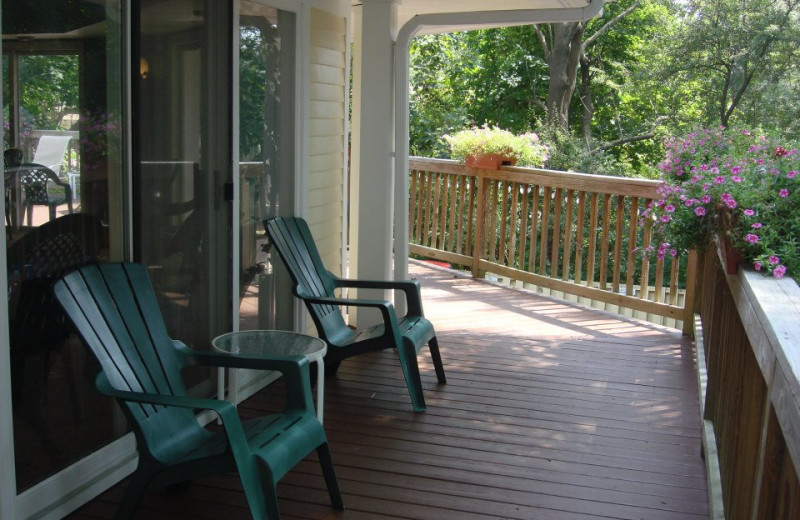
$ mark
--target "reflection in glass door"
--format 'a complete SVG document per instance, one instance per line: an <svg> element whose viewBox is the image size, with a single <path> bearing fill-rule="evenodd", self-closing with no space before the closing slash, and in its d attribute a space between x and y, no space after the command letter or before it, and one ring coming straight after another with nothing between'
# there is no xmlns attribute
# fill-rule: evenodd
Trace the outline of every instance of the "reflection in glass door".
<svg viewBox="0 0 800 520"><path fill-rule="evenodd" d="M293 330L293 300L288 276L277 253L269 249L262 221L269 217L294 214L295 167L294 142L295 14L254 1L242 0L240 9L239 54L239 166L241 207L240 214L240 329L276 329Z"/></svg>
<svg viewBox="0 0 800 520"><path fill-rule="evenodd" d="M124 259L120 240L111 238L122 236L122 94L121 2L43 0L38 2L2 1L3 26L4 192L6 196L5 235L6 240L9 353L10 357L16 490L35 508L47 507L47 502L57 497L49 496L37 485L124 434L128 429L112 400L99 396L92 381L99 367L86 350L52 294L52 282L71 269L90 262ZM74 484L62 475L53 480L67 494Z"/></svg>
<svg viewBox="0 0 800 520"><path fill-rule="evenodd" d="M231 203L225 198L226 188L231 182L231 81L230 30L231 6L227 1L141 0L135 3L134 15L138 17L138 54L134 60L140 67L135 81L134 162L134 229L135 259L148 266L170 335L194 348L207 349L213 336L231 330ZM201 379L187 382L190 387L202 382L209 383L204 375Z"/></svg>

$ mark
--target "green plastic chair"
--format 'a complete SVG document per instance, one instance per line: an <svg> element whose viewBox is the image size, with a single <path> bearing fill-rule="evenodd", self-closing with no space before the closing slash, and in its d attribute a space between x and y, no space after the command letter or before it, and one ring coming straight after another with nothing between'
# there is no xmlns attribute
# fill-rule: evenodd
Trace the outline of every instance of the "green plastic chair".
<svg viewBox="0 0 800 520"><path fill-rule="evenodd" d="M335 508L344 509L324 430L315 415L311 395L308 361L301 356L270 360L197 351L169 338L147 271L143 265L126 263L90 265L69 273L55 284L54 293L103 368L95 383L100 392L117 399L133 427L139 448L139 462L116 515L118 519L131 518L146 488L151 485L167 486L182 483L206 474L238 470L253 519L279 519L279 513L275 486L282 477L313 450L317 451L331 500ZM281 413L242 422L234 406L226 401L186 396L180 370L191 364L281 371L286 382L286 406ZM224 426L219 432L209 431L198 423L194 410L214 410Z"/></svg>
<svg viewBox="0 0 800 520"><path fill-rule="evenodd" d="M420 412L426 409L417 358L418 351L427 343L430 351L439 383L447 383L433 325L423 315L419 284L416 280L400 281L378 281L343 279L335 276L325 269L307 224L304 219L292 217L277 217L264 221L265 229L287 268L294 282L294 294L303 300L316 326L318 334L329 345L325 360L326 372L335 373L342 360L362 353L389 348L396 349L414 410ZM399 319L391 302L382 300L337 298L334 292L336 288L396 289L404 292L408 309L407 315ZM341 306L371 307L379 309L384 323L354 331L343 321Z"/></svg>

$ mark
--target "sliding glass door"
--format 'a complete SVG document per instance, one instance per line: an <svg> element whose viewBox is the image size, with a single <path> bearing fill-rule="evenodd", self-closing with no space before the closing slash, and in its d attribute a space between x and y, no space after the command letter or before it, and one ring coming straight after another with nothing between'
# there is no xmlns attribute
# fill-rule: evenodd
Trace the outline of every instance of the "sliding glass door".
<svg viewBox="0 0 800 520"><path fill-rule="evenodd" d="M148 266L171 336L195 348L207 350L214 335L231 330L232 229L232 154L232 84L230 80L232 61L230 26L232 7L227 1L139 0L135 5L135 60L139 69L134 81L134 233L134 258ZM212 387L204 374L192 382L203 386L198 392L205 393Z"/></svg>

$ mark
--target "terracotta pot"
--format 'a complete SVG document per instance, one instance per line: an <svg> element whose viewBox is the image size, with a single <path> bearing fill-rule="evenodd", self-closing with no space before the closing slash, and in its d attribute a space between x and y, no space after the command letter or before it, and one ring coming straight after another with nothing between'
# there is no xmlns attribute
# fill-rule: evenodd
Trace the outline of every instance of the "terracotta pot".
<svg viewBox="0 0 800 520"><path fill-rule="evenodd" d="M500 166L513 166L516 162L516 157L509 157L496 154L481 154L479 155L466 157L465 164L468 166L476 168L496 170L500 168Z"/></svg>
<svg viewBox="0 0 800 520"><path fill-rule="evenodd" d="M721 242L720 246L722 250L724 262L725 263L724 267L727 274L733 275L737 273L738 266L746 261L746 259L738 249L733 245L728 236L723 236Z"/></svg>

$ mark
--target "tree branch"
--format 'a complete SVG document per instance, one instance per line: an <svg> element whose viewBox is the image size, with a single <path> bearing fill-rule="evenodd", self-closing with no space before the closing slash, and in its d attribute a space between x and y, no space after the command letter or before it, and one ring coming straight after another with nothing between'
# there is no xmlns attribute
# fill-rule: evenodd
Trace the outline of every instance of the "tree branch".
<svg viewBox="0 0 800 520"><path fill-rule="evenodd" d="M538 24L534 24L533 26L539 39L542 46L544 55L545 61L549 63L550 59L550 52L545 35L540 29Z"/></svg>
<svg viewBox="0 0 800 520"><path fill-rule="evenodd" d="M629 143L642 141L651 139L655 137L655 132L648 132L650 133L643 134L636 136L626 138L622 138L614 141L609 142L595 149L602 151L613 148L620 145Z"/></svg>
<svg viewBox="0 0 800 520"><path fill-rule="evenodd" d="M641 4L641 0L636 0L632 5L602 26L598 31L584 41L581 48L584 50L591 45L601 36L625 17Z"/></svg>

